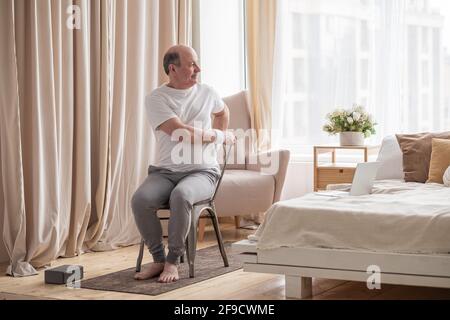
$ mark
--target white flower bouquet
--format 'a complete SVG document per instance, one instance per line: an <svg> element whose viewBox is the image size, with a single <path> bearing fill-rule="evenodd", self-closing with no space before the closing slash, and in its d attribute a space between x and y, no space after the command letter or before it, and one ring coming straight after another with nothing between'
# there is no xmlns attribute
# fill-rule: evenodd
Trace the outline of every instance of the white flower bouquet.
<svg viewBox="0 0 450 320"><path fill-rule="evenodd" d="M329 114L327 116L328 123L322 129L332 135L344 132L358 132L363 133L364 137L367 138L376 133L375 126L377 123L374 122L372 116L365 111L364 107L356 105L351 109L347 110L340 108Z"/></svg>

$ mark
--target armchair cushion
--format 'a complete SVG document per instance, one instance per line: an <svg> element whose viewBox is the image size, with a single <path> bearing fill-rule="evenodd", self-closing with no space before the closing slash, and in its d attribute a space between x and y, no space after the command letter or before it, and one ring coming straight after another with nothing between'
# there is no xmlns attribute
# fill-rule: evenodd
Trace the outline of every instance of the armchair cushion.
<svg viewBox="0 0 450 320"><path fill-rule="evenodd" d="M274 176L261 174L257 171L243 170L226 170L215 200L218 216L233 216L264 212L272 205L275 189Z"/></svg>
<svg viewBox="0 0 450 320"><path fill-rule="evenodd" d="M249 157L247 168L249 170L262 172L273 176L275 180L275 193L273 203L278 202L280 199L282 190L284 183L288 165L290 157L290 152L287 150L274 150L270 151L264 152Z"/></svg>

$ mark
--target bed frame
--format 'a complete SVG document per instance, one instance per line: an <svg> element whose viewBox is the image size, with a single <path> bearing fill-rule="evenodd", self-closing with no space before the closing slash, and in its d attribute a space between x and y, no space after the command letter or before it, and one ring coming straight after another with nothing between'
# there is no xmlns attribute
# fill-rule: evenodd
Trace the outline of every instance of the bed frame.
<svg viewBox="0 0 450 320"><path fill-rule="evenodd" d="M285 292L286 298L293 298L300 299L312 296L312 277L366 282L374 274L367 268L377 265L380 269L381 284L391 284L446 288L450 288L450 255L401 254L369 252L350 250L311 248L280 248L268 250L257 250L257 242L247 240L243 240L232 244L233 253L237 253L244 264L243 268L245 272L250 272L276 274L285 274Z"/></svg>

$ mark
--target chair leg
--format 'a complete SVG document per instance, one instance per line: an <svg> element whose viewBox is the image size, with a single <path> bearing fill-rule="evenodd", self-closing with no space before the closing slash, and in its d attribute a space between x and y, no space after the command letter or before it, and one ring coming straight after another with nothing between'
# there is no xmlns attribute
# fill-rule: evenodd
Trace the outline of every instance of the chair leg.
<svg viewBox="0 0 450 320"><path fill-rule="evenodd" d="M140 272L141 270L142 261L143 257L144 248L145 246L144 239L141 239L140 247L138 256L136 264L136 272Z"/></svg>
<svg viewBox="0 0 450 320"><path fill-rule="evenodd" d="M224 265L226 267L230 266L229 265L226 253L224 247L223 241L220 230L217 216L215 213L215 207L213 206L212 210L208 210L210 213L210 217L212 221L216 236L221 254L223 259Z"/></svg>
<svg viewBox="0 0 450 320"><path fill-rule="evenodd" d="M236 229L240 228L240 224L241 218L240 216L235 216L234 218L235 222L235 225Z"/></svg>
<svg viewBox="0 0 450 320"><path fill-rule="evenodd" d="M185 244L185 246L186 250L185 248L186 259L188 263L189 266L189 262L191 258L190 255L188 247L189 249L189 239L186 239Z"/></svg>
<svg viewBox="0 0 450 320"><path fill-rule="evenodd" d="M193 223L192 223L188 234L186 246L187 257L189 268L189 276L190 278L194 278L195 274L194 265L196 253L197 237L197 226Z"/></svg>

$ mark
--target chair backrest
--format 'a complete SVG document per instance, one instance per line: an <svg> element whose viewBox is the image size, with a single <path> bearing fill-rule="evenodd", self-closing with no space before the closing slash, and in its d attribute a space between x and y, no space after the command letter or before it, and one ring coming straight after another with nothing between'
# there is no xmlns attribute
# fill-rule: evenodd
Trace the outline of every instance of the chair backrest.
<svg viewBox="0 0 450 320"><path fill-rule="evenodd" d="M230 153L232 146L228 146L224 144L223 147L223 163L221 169L221 173L219 178L216 184L215 190L211 200L214 200L218 191L226 169L227 169L227 163Z"/></svg>
<svg viewBox="0 0 450 320"><path fill-rule="evenodd" d="M238 93L224 98L223 99L230 111L230 122L228 128L242 132L247 132L247 130L251 129L251 120L249 104L249 98L248 91L242 91ZM230 157L227 165L227 169L246 169L246 160L249 153L251 141L248 139L241 141L243 143L237 143L230 151ZM237 157L240 155L245 157L245 159ZM223 155L219 154L219 161ZM242 148L239 150L236 148Z"/></svg>
<svg viewBox="0 0 450 320"><path fill-rule="evenodd" d="M246 130L251 128L251 122L249 104L249 97L247 91L242 91L238 93L224 98L222 100L226 103L230 110L230 118L229 129L241 129Z"/></svg>

